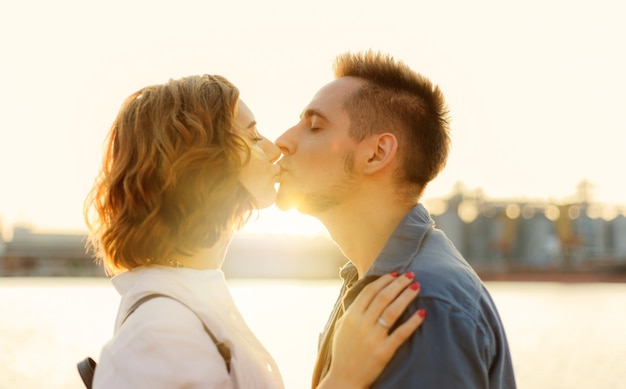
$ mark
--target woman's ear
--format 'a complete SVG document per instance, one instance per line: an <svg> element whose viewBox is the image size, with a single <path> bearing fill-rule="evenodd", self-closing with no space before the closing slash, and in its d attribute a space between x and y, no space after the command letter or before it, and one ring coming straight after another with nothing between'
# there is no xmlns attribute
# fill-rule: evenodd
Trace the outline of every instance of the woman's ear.
<svg viewBox="0 0 626 389"><path fill-rule="evenodd" d="M390 165L396 158L398 153L398 142L396 136L391 133L384 133L373 135L367 141L370 147L368 149L368 159L363 170L364 174L373 174L378 172Z"/></svg>

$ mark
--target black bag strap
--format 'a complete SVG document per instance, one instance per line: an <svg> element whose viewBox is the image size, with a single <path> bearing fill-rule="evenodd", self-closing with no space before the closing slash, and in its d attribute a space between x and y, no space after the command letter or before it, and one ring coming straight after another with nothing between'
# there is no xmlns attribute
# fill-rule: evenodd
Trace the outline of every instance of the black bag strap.
<svg viewBox="0 0 626 389"><path fill-rule="evenodd" d="M120 325L122 325L135 310L142 304L154 298L161 297L169 298L176 301L194 312L203 325L204 330L210 337L216 346L225 363L227 371L230 373L231 351L227 345L217 339L215 335L210 330L198 314L186 304L175 298L164 294L154 293L145 296L136 301L131 307L123 319ZM77 368L84 384L87 389L91 389L97 363L92 358L88 357L77 364Z"/></svg>
<svg viewBox="0 0 626 389"><path fill-rule="evenodd" d="M79 373L84 384L87 389L91 389L96 366L96 362L92 358L88 357L78 363L77 366Z"/></svg>

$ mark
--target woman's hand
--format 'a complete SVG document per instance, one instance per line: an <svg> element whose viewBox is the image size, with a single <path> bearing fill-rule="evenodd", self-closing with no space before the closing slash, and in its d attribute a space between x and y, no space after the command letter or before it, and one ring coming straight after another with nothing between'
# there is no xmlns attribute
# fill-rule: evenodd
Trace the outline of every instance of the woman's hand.
<svg viewBox="0 0 626 389"><path fill-rule="evenodd" d="M398 276L397 272L379 277L364 288L345 313L337 322L332 345L332 363L329 371L317 389L343 388L367 388L375 381L400 346L424 321L425 310L419 310L390 333L390 329L403 312L419 292L419 283L415 282L413 272Z"/></svg>

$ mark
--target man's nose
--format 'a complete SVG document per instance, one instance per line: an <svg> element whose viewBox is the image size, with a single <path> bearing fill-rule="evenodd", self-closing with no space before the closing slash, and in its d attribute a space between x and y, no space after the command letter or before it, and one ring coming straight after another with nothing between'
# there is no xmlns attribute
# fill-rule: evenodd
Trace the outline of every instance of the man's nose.
<svg viewBox="0 0 626 389"><path fill-rule="evenodd" d="M282 134L275 140L275 144L278 148L282 154L286 156L294 153L295 151L295 143L293 139L293 133L296 126L293 126L287 130Z"/></svg>

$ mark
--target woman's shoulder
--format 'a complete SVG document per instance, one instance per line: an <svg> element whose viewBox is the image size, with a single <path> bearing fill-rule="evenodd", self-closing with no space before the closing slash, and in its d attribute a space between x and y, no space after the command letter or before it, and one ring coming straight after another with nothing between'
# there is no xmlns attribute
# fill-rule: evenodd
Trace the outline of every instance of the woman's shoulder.
<svg viewBox="0 0 626 389"><path fill-rule="evenodd" d="M187 335L190 330L192 334L198 332L203 332L203 325L201 320L185 302L179 298L173 297L163 294L159 294L147 300L140 305L131 313L125 316L126 320L120 324L118 331L122 332L125 328L136 336L143 332L154 335L161 333L176 334L181 331L180 335Z"/></svg>
<svg viewBox="0 0 626 389"><path fill-rule="evenodd" d="M156 387L161 387L163 382L175 383L171 380L183 379L195 382L203 382L207 380L228 381L230 377L224 366L224 361L213 342L203 329L203 324L193 311L177 301L167 297L159 297L147 301L137 308L119 328L112 340L104 347L98 367L103 375L112 375L131 382L160 382ZM197 365L196 361L204 361L202 366ZM214 377L209 377L207 370Z"/></svg>

